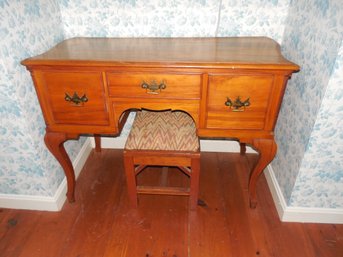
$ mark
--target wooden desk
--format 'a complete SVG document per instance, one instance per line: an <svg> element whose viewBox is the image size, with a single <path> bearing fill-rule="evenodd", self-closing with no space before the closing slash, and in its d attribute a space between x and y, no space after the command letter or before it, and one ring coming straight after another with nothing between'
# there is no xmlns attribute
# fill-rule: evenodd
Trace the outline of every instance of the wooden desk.
<svg viewBox="0 0 343 257"><path fill-rule="evenodd" d="M119 133L125 120L127 111L133 108L139 109L144 108L156 110L171 109L185 111L191 115L196 123L198 136L206 138L225 138L237 140L241 143L241 153L245 153L245 144L249 144L259 152L260 159L252 171L249 182L250 207L256 207L256 183L259 175L274 157L277 149L273 133L287 81L293 72L300 70L297 65L287 60L281 55L279 45L273 40L263 37L245 37L240 38L73 38L62 42L42 55L26 59L22 63L31 73L46 123L45 142L50 151L63 167L68 183L67 197L70 202L74 201L75 176L72 165L63 145L66 140L76 139L82 134L102 134L115 135Z"/></svg>

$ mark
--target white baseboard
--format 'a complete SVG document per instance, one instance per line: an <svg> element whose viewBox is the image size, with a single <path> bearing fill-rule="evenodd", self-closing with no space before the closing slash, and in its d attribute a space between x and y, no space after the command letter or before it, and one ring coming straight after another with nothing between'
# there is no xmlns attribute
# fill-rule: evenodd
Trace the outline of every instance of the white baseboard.
<svg viewBox="0 0 343 257"><path fill-rule="evenodd" d="M200 147L202 152L228 152L239 153L240 151L240 147L239 143L235 141L223 140L213 140L203 139L205 140L200 140ZM249 153L255 153L257 152L250 147L248 145L246 148L246 152Z"/></svg>
<svg viewBox="0 0 343 257"><path fill-rule="evenodd" d="M101 137L101 148L106 149L124 149L127 137L123 137L121 136L119 137ZM93 149L95 146L94 138L91 138L91 142Z"/></svg>
<svg viewBox="0 0 343 257"><path fill-rule="evenodd" d="M239 143L235 141L223 140L210 140L204 139L206 140L200 140L201 151L206 152L240 152L240 148ZM114 138L108 137L102 137L101 140L101 147L107 149L123 149L127 138L125 137L118 137ZM257 153L251 147L247 146L246 151L248 153ZM95 145L94 140L92 138L92 146L94 149Z"/></svg>
<svg viewBox="0 0 343 257"><path fill-rule="evenodd" d="M298 207L287 206L287 205L282 192L276 179L274 171L271 165L268 165L264 173L268 183L280 220L284 222L290 222L313 223L320 223L339 224L343 224L343 209L341 208L337 209L327 208Z"/></svg>
<svg viewBox="0 0 343 257"><path fill-rule="evenodd" d="M54 196L50 197L44 196L16 195L12 194L0 194L0 207L2 208L21 209L32 210L55 211L60 211L63 205L66 200L66 195L67 187L66 178L64 178L62 182L58 188ZM90 139L87 139L77 156L73 162L73 165L76 177L79 175L92 149L92 147Z"/></svg>

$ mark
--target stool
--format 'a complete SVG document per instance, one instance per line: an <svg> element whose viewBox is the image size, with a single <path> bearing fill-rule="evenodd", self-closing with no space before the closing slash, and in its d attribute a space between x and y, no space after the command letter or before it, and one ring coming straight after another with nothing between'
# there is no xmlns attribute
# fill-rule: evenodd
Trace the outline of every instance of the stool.
<svg viewBox="0 0 343 257"><path fill-rule="evenodd" d="M170 111L156 112L142 110L144 111L138 111L134 121L124 149L124 164L126 175L129 199L132 207L137 208L137 194L185 195L189 196L190 208L192 210L196 209L198 199L200 164L200 151L199 140L196 134L196 128L193 120L188 114L178 111ZM141 186L137 185L136 177L146 166L173 166L177 167L190 178L190 187L188 188L157 186Z"/></svg>

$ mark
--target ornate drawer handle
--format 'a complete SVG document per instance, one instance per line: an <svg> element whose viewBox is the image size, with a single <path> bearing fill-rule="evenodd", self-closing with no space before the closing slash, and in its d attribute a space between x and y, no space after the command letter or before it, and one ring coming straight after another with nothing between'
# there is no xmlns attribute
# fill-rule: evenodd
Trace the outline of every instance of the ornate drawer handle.
<svg viewBox="0 0 343 257"><path fill-rule="evenodd" d="M154 79L150 84L145 82L145 81L142 82L141 87L144 89L146 89L146 92L150 94L158 94L162 91L160 90L166 89L166 85L164 81L162 81L159 85Z"/></svg>
<svg viewBox="0 0 343 257"><path fill-rule="evenodd" d="M238 96L234 102L228 97L227 96L227 101L225 103L226 106L231 107L229 108L233 110L231 111L245 111L245 108L249 106L250 106L250 98L248 98L244 101L242 103L240 96Z"/></svg>
<svg viewBox="0 0 343 257"><path fill-rule="evenodd" d="M85 93L82 97L81 96L80 98L76 92L74 92L73 96L71 96L67 93L65 93L65 101L70 102L74 105L79 106L83 105L84 103L88 101L88 99L86 95Z"/></svg>

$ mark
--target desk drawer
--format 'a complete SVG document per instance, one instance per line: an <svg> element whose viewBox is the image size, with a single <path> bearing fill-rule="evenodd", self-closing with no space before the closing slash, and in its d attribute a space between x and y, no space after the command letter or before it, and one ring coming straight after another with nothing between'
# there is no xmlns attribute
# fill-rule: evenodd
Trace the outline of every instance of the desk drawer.
<svg viewBox="0 0 343 257"><path fill-rule="evenodd" d="M269 106L273 82L273 75L263 75L259 76L253 75L210 75L208 89L206 128L229 129L264 129L266 119Z"/></svg>
<svg viewBox="0 0 343 257"><path fill-rule="evenodd" d="M130 97L134 98L138 97L151 98L189 99L200 99L200 90L201 78L200 74L179 74L157 73L107 73L107 79L109 91L109 95L113 97Z"/></svg>
<svg viewBox="0 0 343 257"><path fill-rule="evenodd" d="M43 108L50 124L59 124L94 125L105 125L109 124L108 112L106 107L106 103L104 91L104 85L101 72L75 72L53 71L45 71L41 73L38 85L38 89L43 96L45 104L45 108Z"/></svg>

